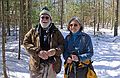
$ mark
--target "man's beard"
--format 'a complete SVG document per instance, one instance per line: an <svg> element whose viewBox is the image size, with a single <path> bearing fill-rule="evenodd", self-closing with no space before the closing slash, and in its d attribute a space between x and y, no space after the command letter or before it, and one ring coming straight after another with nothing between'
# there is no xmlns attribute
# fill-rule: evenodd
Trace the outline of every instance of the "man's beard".
<svg viewBox="0 0 120 78"><path fill-rule="evenodd" d="M42 28L46 28L50 25L51 21L47 22L49 23L44 23L40 22Z"/></svg>

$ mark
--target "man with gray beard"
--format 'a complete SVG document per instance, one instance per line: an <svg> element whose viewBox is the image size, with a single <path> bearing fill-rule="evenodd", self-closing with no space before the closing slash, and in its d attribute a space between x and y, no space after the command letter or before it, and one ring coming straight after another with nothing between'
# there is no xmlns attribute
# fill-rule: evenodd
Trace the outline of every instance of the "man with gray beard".
<svg viewBox="0 0 120 78"><path fill-rule="evenodd" d="M60 55L61 55L64 49L64 38L60 31L55 27L54 23L52 23L52 17L50 12L48 8L46 7L44 7L41 11L39 15L39 24L34 28L33 28L25 35L23 43L24 46L30 56L30 61L29 65L30 71L30 78L56 78L56 74L60 72L61 68L61 63L62 63Z"/></svg>

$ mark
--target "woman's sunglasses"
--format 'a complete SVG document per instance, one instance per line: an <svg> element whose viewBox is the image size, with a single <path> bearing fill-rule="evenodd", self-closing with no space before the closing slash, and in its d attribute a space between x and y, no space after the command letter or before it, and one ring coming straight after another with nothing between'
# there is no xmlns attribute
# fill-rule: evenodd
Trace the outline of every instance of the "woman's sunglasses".
<svg viewBox="0 0 120 78"><path fill-rule="evenodd" d="M71 26L77 27L79 25L75 24L71 24L68 26L70 26L73 27Z"/></svg>

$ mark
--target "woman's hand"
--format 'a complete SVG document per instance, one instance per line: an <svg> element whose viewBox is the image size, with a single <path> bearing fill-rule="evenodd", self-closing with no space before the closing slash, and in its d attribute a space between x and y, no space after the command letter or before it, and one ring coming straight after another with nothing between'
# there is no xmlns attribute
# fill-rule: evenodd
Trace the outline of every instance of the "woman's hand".
<svg viewBox="0 0 120 78"><path fill-rule="evenodd" d="M77 55L71 55L72 59L72 61L78 62L79 60Z"/></svg>
<svg viewBox="0 0 120 78"><path fill-rule="evenodd" d="M70 57L68 57L67 62L67 63L71 64L69 63L72 63L72 58Z"/></svg>

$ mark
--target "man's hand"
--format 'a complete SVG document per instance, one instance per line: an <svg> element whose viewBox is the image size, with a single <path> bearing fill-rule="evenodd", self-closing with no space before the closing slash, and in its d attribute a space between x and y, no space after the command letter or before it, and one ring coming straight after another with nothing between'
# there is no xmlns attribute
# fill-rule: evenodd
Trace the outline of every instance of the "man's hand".
<svg viewBox="0 0 120 78"><path fill-rule="evenodd" d="M42 50L42 52L41 50L38 54L39 57L45 60L49 58L48 57L47 51Z"/></svg>
<svg viewBox="0 0 120 78"><path fill-rule="evenodd" d="M50 57L55 55L56 51L55 49L50 49L49 51L48 49L47 55Z"/></svg>

